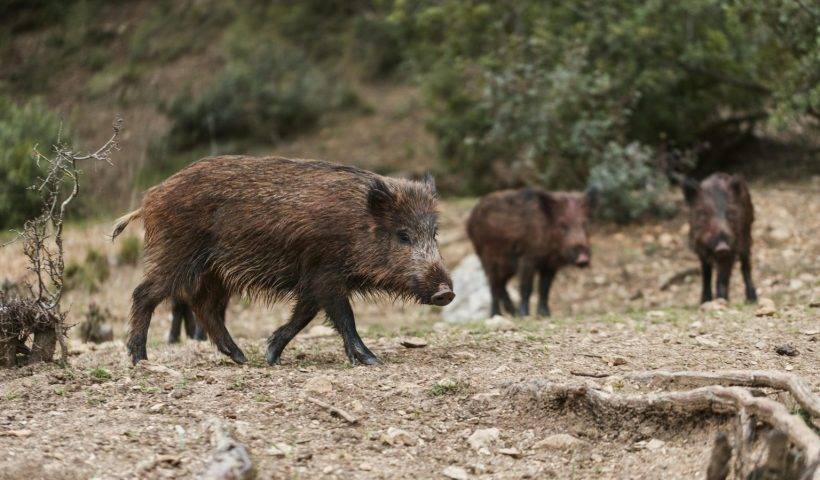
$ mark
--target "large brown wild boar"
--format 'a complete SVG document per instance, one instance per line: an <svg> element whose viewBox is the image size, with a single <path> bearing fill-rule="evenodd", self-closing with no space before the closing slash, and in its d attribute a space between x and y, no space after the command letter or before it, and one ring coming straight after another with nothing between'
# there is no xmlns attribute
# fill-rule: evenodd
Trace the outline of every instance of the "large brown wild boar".
<svg viewBox="0 0 820 480"><path fill-rule="evenodd" d="M689 242L692 249L699 257L702 270L702 288L701 303L712 300L712 268L717 268L716 291L717 297L727 299L729 295L729 281L735 261L739 259L745 286L745 295L748 302L756 301L757 297L751 274L751 227L754 220L754 211L748 188L744 179L738 176L724 173L715 173L699 183L691 179L685 179L682 185L686 202L689 208Z"/></svg>
<svg viewBox="0 0 820 480"><path fill-rule="evenodd" d="M420 182L388 178L357 168L310 160L298 161L275 157L223 156L200 160L147 191L140 209L121 218L114 230L115 237L133 219L141 216L145 227L146 277L133 293L128 350L134 363L146 358L147 333L154 308L167 297L185 299L217 348L238 363L247 361L226 330L222 313L230 295L242 292L271 302L286 297L296 300L290 320L268 339L267 362L278 363L286 344L322 310L343 338L346 355L352 363L372 364L379 362L358 336L349 299L352 295L385 294L416 300L424 304L446 305L453 299L452 284L436 245L437 201L432 177Z"/></svg>
<svg viewBox="0 0 820 480"><path fill-rule="evenodd" d="M529 315L529 299L532 292L534 275L538 273L540 278L537 314L545 316L550 314L548 303L549 291L556 272L565 265L588 266L590 261L590 252L587 227L590 208L596 193L591 189L587 193L573 192L549 192L536 188L494 192L482 198L472 211L468 220L467 231L479 257L488 280L492 296L491 315L501 314L500 304L511 314ZM519 278L521 298L521 303L516 313L506 288L506 283L517 273Z"/></svg>

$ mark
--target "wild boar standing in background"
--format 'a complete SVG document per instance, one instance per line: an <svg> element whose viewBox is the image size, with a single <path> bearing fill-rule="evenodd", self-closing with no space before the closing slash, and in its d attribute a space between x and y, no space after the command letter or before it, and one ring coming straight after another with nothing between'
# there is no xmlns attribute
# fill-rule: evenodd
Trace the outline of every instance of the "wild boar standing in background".
<svg viewBox="0 0 820 480"><path fill-rule="evenodd" d="M746 301L753 302L758 299L752 279L751 252L752 241L751 228L754 218L754 210L747 184L742 177L723 173L715 173L700 182L687 178L682 183L685 200L689 209L689 241L691 249L699 256L702 272L702 288L701 303L713 300L711 281L713 268L717 268L716 293L718 298L729 299L729 283L734 263L739 259L745 286Z"/></svg>
<svg viewBox="0 0 820 480"><path fill-rule="evenodd" d="M490 315L501 314L500 306L513 315L519 314L525 316L529 314L529 302L535 274L540 276L537 315L550 316L548 301L551 285L557 271L568 264L586 268L590 262L590 249L588 235L588 218L595 196L595 191L591 189L586 192L550 192L536 188L499 191L483 197L473 209L468 220L467 231L481 262L489 283L492 299ZM505 285L517 273L520 285L521 303L516 312Z"/></svg>
<svg viewBox="0 0 820 480"><path fill-rule="evenodd" d="M290 320L268 338L267 363L279 363L282 350L322 310L343 338L345 351L351 363L373 364L379 362L358 336L349 299L353 295L385 294L442 306L453 300L452 284L437 246L437 193L431 177L422 182L388 178L358 168L311 160L299 161L276 157L225 156L201 159L146 192L141 208L123 217L115 226L114 237L134 218L142 218L145 228L146 277L133 293L128 349L133 363L146 359L146 339L153 311L166 297L185 299L217 349L238 363L247 361L225 327L221 313L232 294L243 293L272 302L285 297L296 300Z"/></svg>

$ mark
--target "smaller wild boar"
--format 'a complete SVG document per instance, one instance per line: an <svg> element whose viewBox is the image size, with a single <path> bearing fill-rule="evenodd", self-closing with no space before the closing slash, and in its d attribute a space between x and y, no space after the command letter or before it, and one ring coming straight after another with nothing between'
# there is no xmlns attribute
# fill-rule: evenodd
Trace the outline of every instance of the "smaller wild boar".
<svg viewBox="0 0 820 480"><path fill-rule="evenodd" d="M746 301L753 302L757 299L751 271L751 227L754 220L754 211L749 191L745 180L739 176L716 172L701 182L688 178L682 182L683 191L689 210L689 241L691 249L699 256L702 272L702 289L701 302L707 302L713 299L711 283L713 266L717 269L716 291L717 297L727 299L729 295L729 282L734 263L739 258L745 286Z"/></svg>
<svg viewBox="0 0 820 480"><path fill-rule="evenodd" d="M549 291L556 272L567 264L586 268L590 262L590 251L587 228L589 213L596 195L592 188L586 192L549 192L536 188L526 188L518 190L506 190L493 193L482 198L472 211L468 221L467 232L481 261L490 286L492 298L490 315L501 314L499 302L510 314L529 315L529 299L532 292L534 275L538 273L540 278L537 314L544 316L551 314L548 304ZM521 303L516 313L506 288L507 281L517 273L520 283Z"/></svg>
<svg viewBox="0 0 820 480"><path fill-rule="evenodd" d="M197 320L191 308L186 301L175 297L172 301L172 315L171 326L168 338L168 343L172 344L180 342L181 331L183 324L188 338L199 341L207 340L207 335L202 327ZM223 309L221 313L222 323L224 324L225 313Z"/></svg>

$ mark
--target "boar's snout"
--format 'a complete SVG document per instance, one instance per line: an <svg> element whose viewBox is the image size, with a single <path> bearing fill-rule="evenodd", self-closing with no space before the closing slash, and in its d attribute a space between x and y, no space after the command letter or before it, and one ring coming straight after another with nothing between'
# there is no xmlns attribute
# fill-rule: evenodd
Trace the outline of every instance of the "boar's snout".
<svg viewBox="0 0 820 480"><path fill-rule="evenodd" d="M720 258L724 258L730 255L731 251L729 244L725 241L721 241L714 247L714 253L716 257Z"/></svg>
<svg viewBox="0 0 820 480"><path fill-rule="evenodd" d="M588 253L584 252L582 252L576 257L575 264L577 267L584 268L589 266L590 264L590 257Z"/></svg>
<svg viewBox="0 0 820 480"><path fill-rule="evenodd" d="M452 290L447 284L440 284L436 293L431 296L430 303L437 306L443 306L447 305L454 299L455 295Z"/></svg>

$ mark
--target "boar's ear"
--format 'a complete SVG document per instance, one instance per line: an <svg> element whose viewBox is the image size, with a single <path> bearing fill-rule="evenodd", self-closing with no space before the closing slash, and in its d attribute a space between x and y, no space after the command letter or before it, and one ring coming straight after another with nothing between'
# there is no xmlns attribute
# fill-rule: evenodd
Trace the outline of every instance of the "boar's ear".
<svg viewBox="0 0 820 480"><path fill-rule="evenodd" d="M743 192L743 188L745 181L741 175L736 174L732 176L729 185L733 192L737 197L741 196Z"/></svg>
<svg viewBox="0 0 820 480"><path fill-rule="evenodd" d="M699 183L695 180L689 177L686 177L681 184L685 199L687 204L692 205L695 201L698 195L700 188Z"/></svg>
<svg viewBox="0 0 820 480"><path fill-rule="evenodd" d="M585 192L585 196L589 210L593 210L597 207L600 194L598 187L593 185L588 187Z"/></svg>
<svg viewBox="0 0 820 480"><path fill-rule="evenodd" d="M374 178L370 185L368 192L367 199L368 210L375 216L380 216L389 211L395 201L395 197L393 193L389 188L385 182L378 178Z"/></svg>
<svg viewBox="0 0 820 480"><path fill-rule="evenodd" d="M557 201L551 194L547 192L542 191L538 193L539 205L541 209L548 218L552 218L554 214L556 209Z"/></svg>
<svg viewBox="0 0 820 480"><path fill-rule="evenodd" d="M435 184L435 180L431 172L427 171L423 178L423 183L430 191L430 192L434 197L438 197L437 189Z"/></svg>

